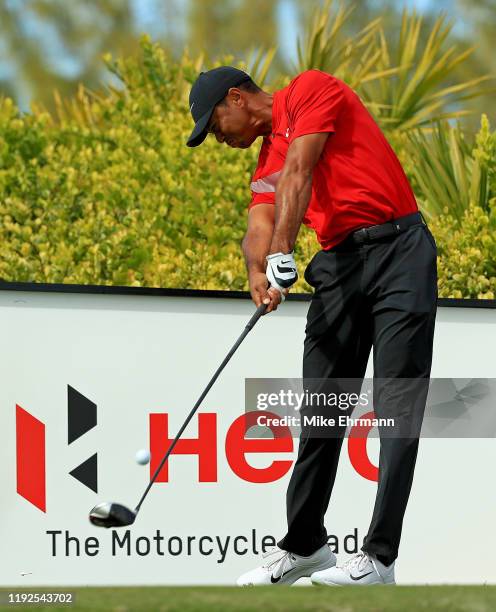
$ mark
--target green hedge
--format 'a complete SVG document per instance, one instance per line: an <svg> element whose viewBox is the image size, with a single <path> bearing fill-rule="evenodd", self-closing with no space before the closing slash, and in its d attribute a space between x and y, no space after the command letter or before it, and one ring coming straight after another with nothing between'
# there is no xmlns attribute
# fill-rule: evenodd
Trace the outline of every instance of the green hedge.
<svg viewBox="0 0 496 612"><path fill-rule="evenodd" d="M439 293L442 297L494 299L496 295L496 132L491 132L487 117L482 115L480 131L473 139L466 136L460 126L443 123L424 133L414 132L408 136L406 148L398 147L406 170L414 187L420 207L426 215L438 245Z"/></svg>
<svg viewBox="0 0 496 612"><path fill-rule="evenodd" d="M496 295L496 216L494 208L488 213L478 206L470 206L464 213L461 223L448 213L435 218L430 224L438 245L438 253L439 295L443 297L464 298L495 299Z"/></svg>
<svg viewBox="0 0 496 612"><path fill-rule="evenodd" d="M0 102L0 212L2 219L0 246L0 276L4 280L213 288L243 287L244 275L239 260L239 243L242 237L250 171L256 156L255 150L242 155L209 142L200 150L192 150L185 146L185 138L192 125L187 103L187 85L197 72L194 65L168 63L162 52L146 43L142 60L130 59L113 67L126 84L126 93L114 91L98 97L82 90L70 108L61 107L57 122L41 111L21 117L9 99Z"/></svg>
<svg viewBox="0 0 496 612"><path fill-rule="evenodd" d="M10 98L0 99L0 279L11 281L176 287L207 289L244 289L248 286L239 245L245 230L250 178L257 156L257 148L238 152L209 139L200 148L190 149L184 145L192 126L187 101L190 86L200 66L186 57L180 63L171 61L162 50L145 39L142 44L142 56L107 63L125 86L96 94L81 88L75 100L59 103L56 118L35 106L32 113L21 116ZM495 270L494 215L489 211L469 210L463 224L448 214L433 220L433 229L440 246L440 295L460 297L495 297ZM318 247L312 233L303 229L297 249L302 267ZM408 167L408 145L398 141L398 149ZM296 290L309 290L301 280Z"/></svg>

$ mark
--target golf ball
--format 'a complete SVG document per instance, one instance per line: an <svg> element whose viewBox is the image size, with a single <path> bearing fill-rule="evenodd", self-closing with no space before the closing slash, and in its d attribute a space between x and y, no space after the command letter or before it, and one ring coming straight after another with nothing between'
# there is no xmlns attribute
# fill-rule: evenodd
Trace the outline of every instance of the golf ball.
<svg viewBox="0 0 496 612"><path fill-rule="evenodd" d="M137 463L141 465L145 465L149 463L150 459L150 453L148 449L141 449L136 452L135 458Z"/></svg>

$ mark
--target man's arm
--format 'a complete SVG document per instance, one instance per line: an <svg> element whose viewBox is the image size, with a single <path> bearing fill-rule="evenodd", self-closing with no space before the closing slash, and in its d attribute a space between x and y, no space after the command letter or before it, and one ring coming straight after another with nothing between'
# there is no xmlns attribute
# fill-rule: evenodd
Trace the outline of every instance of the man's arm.
<svg viewBox="0 0 496 612"><path fill-rule="evenodd" d="M248 224L247 231L242 243L242 248L248 273L251 296L257 307L263 302L269 304L266 313L276 309L281 300L280 291L273 289L268 289L268 283L266 275L266 257L268 253L274 229L274 204L259 204L250 209L248 216Z"/></svg>
<svg viewBox="0 0 496 612"><path fill-rule="evenodd" d="M283 169L276 188L275 224L268 252L270 254L280 252L286 254L293 251L297 236L305 213L309 204L311 196L313 170L320 158L329 134L325 132L309 134L298 137L290 144Z"/></svg>
<svg viewBox="0 0 496 612"><path fill-rule="evenodd" d="M243 251L247 268L251 295L257 307L263 302L268 304L267 312L275 311L281 300L281 292L273 287L269 288L266 273L267 264L266 256L275 252L290 253L293 249L299 229L310 200L313 170L319 159L329 133L316 133L299 137L290 145L282 172L276 188L276 207L272 204L259 204L251 208L248 217L248 228L242 244ZM282 293L287 294L286 288Z"/></svg>

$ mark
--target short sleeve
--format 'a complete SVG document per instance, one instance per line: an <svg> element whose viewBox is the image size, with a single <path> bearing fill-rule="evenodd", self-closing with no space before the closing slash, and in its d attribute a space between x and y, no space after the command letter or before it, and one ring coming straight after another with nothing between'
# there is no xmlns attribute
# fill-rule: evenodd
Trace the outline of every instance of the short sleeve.
<svg viewBox="0 0 496 612"><path fill-rule="evenodd" d="M249 204L249 209L258 204L275 204L275 192L277 183L283 167L284 160L280 160L274 151L268 139L264 139L259 155L257 166L250 183L251 196L251 200Z"/></svg>
<svg viewBox="0 0 496 612"><path fill-rule="evenodd" d="M291 130L289 142L300 136L307 134L326 132L332 133L336 131L336 121L344 103L344 94L340 81L327 73L317 70L309 70L296 77L290 86L287 98L287 112L289 125Z"/></svg>
<svg viewBox="0 0 496 612"><path fill-rule="evenodd" d="M250 209L259 204L275 204L275 192L257 193L252 192L252 197L248 207Z"/></svg>

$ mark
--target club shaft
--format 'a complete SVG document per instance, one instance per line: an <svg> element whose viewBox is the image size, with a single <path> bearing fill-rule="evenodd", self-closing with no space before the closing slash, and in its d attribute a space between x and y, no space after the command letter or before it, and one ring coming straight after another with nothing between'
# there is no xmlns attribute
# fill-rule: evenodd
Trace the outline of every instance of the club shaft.
<svg viewBox="0 0 496 612"><path fill-rule="evenodd" d="M198 409L211 388L225 367L250 331L265 312L268 305L262 304L257 308L254 314L246 325L242 333L222 362L210 380L202 393L188 415L172 442L167 451L153 475L136 507L134 512L137 514L148 493L181 436Z"/></svg>

